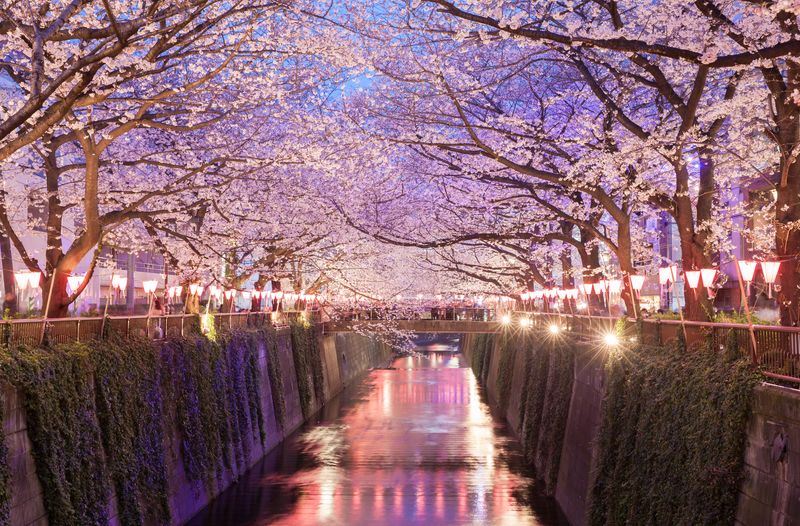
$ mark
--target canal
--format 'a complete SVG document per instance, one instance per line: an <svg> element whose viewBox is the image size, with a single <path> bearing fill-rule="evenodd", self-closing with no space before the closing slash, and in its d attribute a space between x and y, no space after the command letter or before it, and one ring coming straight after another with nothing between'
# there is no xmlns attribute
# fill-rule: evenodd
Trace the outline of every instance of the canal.
<svg viewBox="0 0 800 526"><path fill-rule="evenodd" d="M396 358L389 369L373 370L359 383L332 400L315 419L292 435L254 467L242 479L191 520L190 526L238 526L272 524L299 525L321 524L344 525L373 524L478 524L539 525L565 524L553 500L542 496L533 473L524 464L518 442L509 435L505 426L493 417L473 374L456 348L433 345L416 356Z"/></svg>

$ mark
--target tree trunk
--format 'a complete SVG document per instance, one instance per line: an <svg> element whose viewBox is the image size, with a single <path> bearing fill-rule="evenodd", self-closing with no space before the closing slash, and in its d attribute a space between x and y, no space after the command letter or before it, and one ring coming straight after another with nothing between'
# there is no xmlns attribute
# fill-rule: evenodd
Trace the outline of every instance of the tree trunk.
<svg viewBox="0 0 800 526"><path fill-rule="evenodd" d="M776 206L776 254L782 262L779 279L780 289L777 296L780 309L781 325L796 326L800 320L800 252L800 215L800 162L793 162L791 166L781 166L781 173L786 175L785 184L779 185ZM800 145L794 145L795 150Z"/></svg>
<svg viewBox="0 0 800 526"><path fill-rule="evenodd" d="M0 228L0 259L2 262L2 277L5 293L3 305L3 310L4 318L6 313L10 316L16 314L18 306L18 299L15 290L15 283L13 261L13 257L11 251L11 244L8 237Z"/></svg>
<svg viewBox="0 0 800 526"><path fill-rule="evenodd" d="M69 316L69 302L68 304L69 295L67 291L68 277L71 274L61 269L56 269L55 273L45 279L42 288L42 308L47 310L47 318L62 318ZM55 280L52 285L52 294L51 291L51 280ZM48 306L48 296L50 296L49 307Z"/></svg>
<svg viewBox="0 0 800 526"><path fill-rule="evenodd" d="M628 317L638 316L638 305L634 305L635 297L630 287L630 281L629 276L637 272L633 263L631 232L630 218L624 221L618 221L617 242L617 257L622 277L621 277L623 284L621 296L626 308Z"/></svg>
<svg viewBox="0 0 800 526"><path fill-rule="evenodd" d="M710 259L706 255L696 238L691 201L687 193L681 193L682 191L688 192L688 187L684 190L679 186L678 198L676 196L676 212L675 216L680 242L682 266L684 270L698 270L711 265ZM713 307L704 288L696 293L684 279L685 319L689 320L706 321L710 320L713 313Z"/></svg>

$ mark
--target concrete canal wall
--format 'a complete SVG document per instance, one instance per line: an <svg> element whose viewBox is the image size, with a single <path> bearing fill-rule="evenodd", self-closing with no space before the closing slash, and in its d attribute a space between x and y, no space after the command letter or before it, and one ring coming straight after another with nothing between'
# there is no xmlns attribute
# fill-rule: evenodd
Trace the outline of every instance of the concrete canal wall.
<svg viewBox="0 0 800 526"><path fill-rule="evenodd" d="M310 374L306 382L300 382L296 365L298 360L290 329L279 329L275 335L275 352L270 354L267 340L262 337L257 341L258 409L263 417L264 441L260 441L254 425L250 427L249 448L244 450L244 459L223 469L211 480L199 483L188 475L182 448L186 447L179 425L169 418L169 412L164 410L163 429L163 452L165 456L167 501L171 523L177 525L187 521L288 435L305 422L301 396L302 385L314 384ZM62 521L48 520L45 492L37 470L29 428L25 398L22 392L6 382L1 384L4 413L4 430L9 472L8 523L14 526L42 526ZM321 390L310 389L310 403L307 411L312 413L371 368L387 364L392 351L385 345L362 335L345 333L323 336L318 331L315 335L322 369L323 386ZM268 363L270 356L277 357L281 379L285 414L283 426L276 411L278 404L271 381ZM121 524L118 495L111 489L107 512L108 524ZM320 391L323 399L316 399Z"/></svg>
<svg viewBox="0 0 800 526"><path fill-rule="evenodd" d="M640 523L662 524L671 511L659 510L659 500L626 494L621 502L595 502L603 499L604 486L620 482L620 471L635 471L640 461L641 477L628 473L621 482L649 486L642 491L684 494L692 491L692 477L705 492L712 486L717 503L686 520L668 523L733 524L745 526L800 524L800 391L753 380L748 402L741 402L745 391L733 391L723 378L698 391L698 375L680 395L688 397L685 404L674 402L675 391L667 381L641 389L635 396L659 399L650 404L619 403L619 395L609 396L609 389L633 389L636 379L630 377L609 387L616 379L597 346L571 344L568 354L571 367L553 367L557 352L542 352L543 341L520 341L519 337L464 335L461 348L480 379L490 403L502 412L522 443L526 455L572 525ZM659 418L673 421L660 423L664 429L679 428L663 440L642 445L653 436L646 428L660 425L654 421L660 408L665 412ZM699 466L695 472L685 473L684 488L675 482L675 470L691 471L693 464ZM732 366L730 375L743 382L751 377ZM635 421L627 435L618 429L627 421ZM624 439L615 443L607 438L615 433ZM727 447L728 457L717 457L716 452ZM699 393L697 401L689 399L693 389ZM696 428L686 421L699 419ZM564 379L569 375L569 385L565 390ZM608 453L614 443L619 451ZM670 502L661 502L663 508L670 508ZM647 459L660 454L661 460ZM722 458L739 460L725 463ZM702 501L693 505L702 509Z"/></svg>

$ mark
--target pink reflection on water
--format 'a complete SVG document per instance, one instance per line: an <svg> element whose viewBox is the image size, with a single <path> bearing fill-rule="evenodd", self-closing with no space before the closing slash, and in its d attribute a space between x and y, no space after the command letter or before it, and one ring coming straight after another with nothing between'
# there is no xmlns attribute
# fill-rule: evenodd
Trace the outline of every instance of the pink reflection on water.
<svg viewBox="0 0 800 526"><path fill-rule="evenodd" d="M191 522L191 526L225 525L236 526L270 524L299 525L326 524L336 525L465 524L556 524L558 520L548 500L543 508L548 515L544 519L518 498L528 498L534 485L529 472L511 467L523 465L517 444L504 434L481 399L475 378L458 353L445 353L432 357L403 357L395 361L393 369L372 371L352 401L347 401L339 415L303 432L299 439L289 440L287 458L295 458L295 468L282 467L282 477L267 472L255 482L243 482L239 495L224 499L201 520Z"/></svg>
<svg viewBox="0 0 800 526"><path fill-rule="evenodd" d="M532 482L528 477L513 473L500 457L507 456L509 440L497 433L496 426L487 408L480 399L477 385L470 369L452 367L451 353L430 358L398 358L395 370L375 370L368 379L371 386L369 395L332 425L316 428L304 436L305 451L322 465L303 474L301 495L292 512L273 523L278 524L347 524L370 523L376 524L494 522L513 524L538 524L532 511L512 497L515 492L525 493ZM362 494L374 494L374 506L362 506Z"/></svg>

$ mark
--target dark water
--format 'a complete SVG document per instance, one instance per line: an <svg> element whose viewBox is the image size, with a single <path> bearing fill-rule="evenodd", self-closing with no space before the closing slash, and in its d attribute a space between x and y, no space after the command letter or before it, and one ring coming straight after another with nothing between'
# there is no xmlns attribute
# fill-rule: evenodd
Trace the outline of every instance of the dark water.
<svg viewBox="0 0 800 526"><path fill-rule="evenodd" d="M318 421L294 434L250 471L239 484L229 490L192 520L189 526L232 525L238 526L271 524L304 525L497 524L501 525L564 524L552 500L540 496L531 472L523 467L519 445L491 415L481 396L475 377L458 352L431 352L421 356L397 358L390 369L371 371L364 381L335 399L320 413Z"/></svg>

